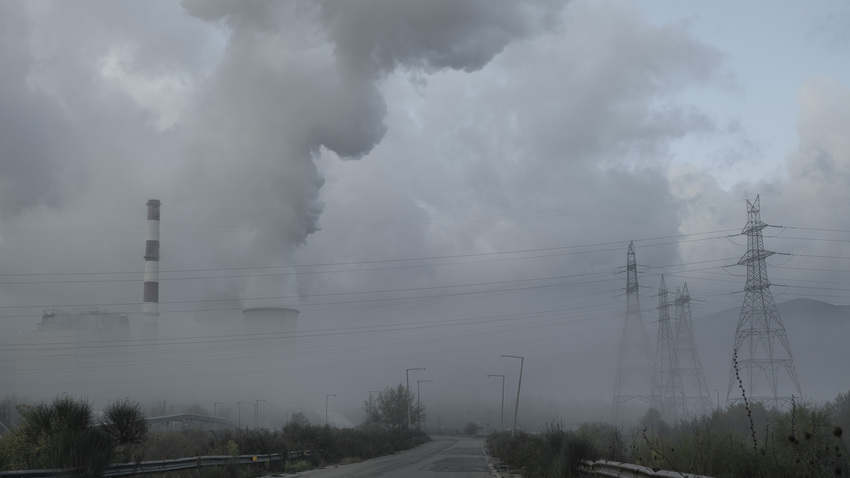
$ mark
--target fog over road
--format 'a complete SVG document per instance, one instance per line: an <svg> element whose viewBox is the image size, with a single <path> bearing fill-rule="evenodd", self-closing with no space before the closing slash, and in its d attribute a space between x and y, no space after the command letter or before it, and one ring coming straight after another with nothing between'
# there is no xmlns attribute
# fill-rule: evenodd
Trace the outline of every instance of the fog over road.
<svg viewBox="0 0 850 478"><path fill-rule="evenodd" d="M482 448L484 438L452 437L432 437L432 441L415 449L358 463L319 470L313 470L301 475L311 478L349 478L376 477L441 478L490 478L491 476Z"/></svg>

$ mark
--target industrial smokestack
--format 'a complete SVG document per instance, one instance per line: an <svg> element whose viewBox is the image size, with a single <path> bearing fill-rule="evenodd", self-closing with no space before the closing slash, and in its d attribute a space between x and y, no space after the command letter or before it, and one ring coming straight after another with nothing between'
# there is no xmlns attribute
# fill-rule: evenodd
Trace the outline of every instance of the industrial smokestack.
<svg viewBox="0 0 850 478"><path fill-rule="evenodd" d="M147 202L147 235L145 249L144 289L142 311L142 325L144 334L152 337L156 337L159 311L159 256L160 246L159 242L160 228L160 200L152 199Z"/></svg>

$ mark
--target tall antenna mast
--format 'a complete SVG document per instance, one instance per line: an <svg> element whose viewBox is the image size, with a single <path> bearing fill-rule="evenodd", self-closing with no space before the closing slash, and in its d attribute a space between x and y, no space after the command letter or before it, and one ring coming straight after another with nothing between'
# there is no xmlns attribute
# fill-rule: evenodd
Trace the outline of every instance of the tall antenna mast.
<svg viewBox="0 0 850 478"><path fill-rule="evenodd" d="M633 242L630 242L627 254L627 284L626 289L627 303L626 314L618 356L618 363L613 400L613 418L615 422L619 420L621 412L625 405L632 401L642 402L643 406L648 406L651 400L652 368L649 340L642 318L639 297L639 288L637 274L637 267Z"/></svg>
<svg viewBox="0 0 850 478"><path fill-rule="evenodd" d="M735 336L734 349L727 393L727 406L743 402L745 394L751 401L761 402L768 407L779 408L789 403L795 391L798 398L802 396L787 335L769 288L771 284L768 278L765 259L775 253L764 249L762 231L769 225L760 221L760 203L758 195L753 203L747 200L748 221L740 235L747 235L747 251L737 264L747 266L747 275L744 300Z"/></svg>

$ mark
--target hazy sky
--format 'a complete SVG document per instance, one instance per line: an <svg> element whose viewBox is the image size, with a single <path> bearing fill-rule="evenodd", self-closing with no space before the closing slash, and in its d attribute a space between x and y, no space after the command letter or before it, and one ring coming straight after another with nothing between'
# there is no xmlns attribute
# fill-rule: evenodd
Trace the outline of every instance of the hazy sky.
<svg viewBox="0 0 850 478"><path fill-rule="evenodd" d="M120 365L68 368L58 374L32 368L7 374L7 386L21 396L51 396L61 392L111 397L167 394L182 401L260 400L324 407L325 394L334 393L339 407L357 408L370 392L405 380L405 368L426 367L410 380L431 380L422 396L430 402L498 398L498 384L484 375L506 373L508 391L515 388L519 363L499 354L524 355L523 393L546 400L610 399L625 305L625 264L628 241L635 243L648 333L653 338L657 287L662 273L671 292L688 282L695 319L721 309L740 307L746 270L734 265L745 252L745 238L736 237L746 222L746 200L761 195L762 220L785 228L765 228L765 248L784 253L768 259L775 301L804 297L848 305L850 145L850 8L846 2L524 1L391 0L255 2L186 0L133 2L0 1L0 299L3 345L28 340L44 309L84 310L95 306L139 318L147 199L162 200L160 351L133 355L138 379ZM245 334L240 310L249 295L301 309L297 335L259 337ZM725 341L702 355L731 353L734 328ZM836 377L834 392L847 391L848 376L834 364ZM797 361L815 360L799 350Z"/></svg>

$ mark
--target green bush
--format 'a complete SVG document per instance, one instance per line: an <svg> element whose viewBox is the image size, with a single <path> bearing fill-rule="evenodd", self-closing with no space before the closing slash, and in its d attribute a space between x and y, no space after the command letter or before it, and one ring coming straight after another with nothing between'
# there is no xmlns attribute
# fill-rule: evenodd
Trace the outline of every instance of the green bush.
<svg viewBox="0 0 850 478"><path fill-rule="evenodd" d="M850 394L840 394L837 399L822 406L796 403L787 411L769 410L759 404L739 405L698 418L673 425L664 422L657 411L651 410L643 417L633 435L625 440L614 426L603 424L584 424L575 430L567 431L559 424L551 424L544 433L532 436L519 432L513 439L508 433L494 433L486 439L492 453L506 465L521 472L527 478L578 476L577 468L581 459L595 460L600 459L637 464L653 468L716 477L793 477L850 476L850 462L842 434L850 422Z"/></svg>
<svg viewBox="0 0 850 478"><path fill-rule="evenodd" d="M560 477L580 477L578 469L581 459L599 459L610 455L610 451L604 445L612 430L608 426L583 427L575 431L566 431L560 423L551 423L543 434L531 435L518 431L512 439L509 432L491 434L487 439L488 446L493 454L502 460L505 465L519 472L527 478Z"/></svg>
<svg viewBox="0 0 850 478"><path fill-rule="evenodd" d="M0 462L6 470L27 469L77 469L84 476L96 476L117 456L125 457L131 455L132 447L142 442L147 432L147 425L139 406L126 400L113 404L106 409L101 420L96 420L91 406L86 400L73 398L69 396L61 396L48 403L39 403L35 405L19 405L18 410L22 417L21 425L7 433L0 442Z"/></svg>
<svg viewBox="0 0 850 478"><path fill-rule="evenodd" d="M830 406L821 407L794 403L790 411L768 410L757 404L731 407L724 411L670 427L666 435L656 434L644 427L629 448L629 461L650 467L711 476L719 478L741 476L755 477L848 476L848 462L840 428L830 422Z"/></svg>
<svg viewBox="0 0 850 478"><path fill-rule="evenodd" d="M284 469L284 473L297 473L305 471L310 469L310 464L305 460L299 460L291 463L287 463Z"/></svg>

